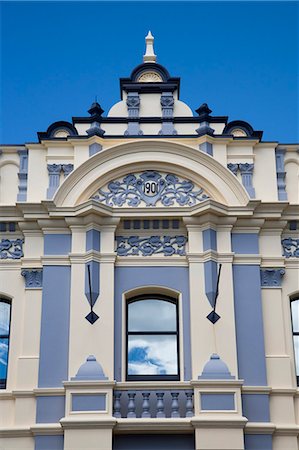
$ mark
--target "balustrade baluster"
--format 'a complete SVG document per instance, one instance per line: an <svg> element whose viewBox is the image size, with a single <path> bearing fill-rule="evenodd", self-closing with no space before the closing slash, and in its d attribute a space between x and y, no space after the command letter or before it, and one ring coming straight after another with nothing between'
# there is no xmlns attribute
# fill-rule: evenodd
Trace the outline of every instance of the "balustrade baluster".
<svg viewBox="0 0 299 450"><path fill-rule="evenodd" d="M159 418L165 418L164 407L164 402L163 398L165 393L159 392L156 393L157 399L157 410L156 417Z"/></svg>
<svg viewBox="0 0 299 450"><path fill-rule="evenodd" d="M136 418L136 411L135 413L136 408L135 403L135 399L136 393L134 392L128 392L129 401L128 402L128 409L127 418Z"/></svg>
<svg viewBox="0 0 299 450"><path fill-rule="evenodd" d="M150 410L150 405L149 400L150 392L142 392L143 401L142 406L142 413L141 417L144 418L149 418L151 417Z"/></svg>
<svg viewBox="0 0 299 450"><path fill-rule="evenodd" d="M122 394L121 392L117 392L117 390L114 394L114 417L119 418L121 418L121 407L120 398Z"/></svg>
<svg viewBox="0 0 299 450"><path fill-rule="evenodd" d="M180 417L179 410L179 405L178 400L179 392L171 392L172 401L171 406L171 417L176 418Z"/></svg>
<svg viewBox="0 0 299 450"><path fill-rule="evenodd" d="M186 401L186 417L192 417L194 416L193 405L192 396L193 398L193 392L191 391L186 391L185 394L187 398Z"/></svg>

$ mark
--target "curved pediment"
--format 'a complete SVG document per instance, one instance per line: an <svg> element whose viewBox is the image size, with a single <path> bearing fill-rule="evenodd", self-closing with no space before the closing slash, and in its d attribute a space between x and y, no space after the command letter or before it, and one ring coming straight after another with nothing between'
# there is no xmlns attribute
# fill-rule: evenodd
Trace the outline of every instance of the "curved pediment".
<svg viewBox="0 0 299 450"><path fill-rule="evenodd" d="M57 206L73 206L81 204L96 196L96 200L110 207L125 207L129 208L141 206L184 207L189 207L209 198L225 205L238 206L247 205L249 198L247 193L236 177L225 167L213 158L200 150L181 144L159 140L145 141L139 140L104 149L90 158L70 174L55 195L54 201ZM146 181L150 182L150 188L155 190L152 194L146 196L144 191Z"/></svg>

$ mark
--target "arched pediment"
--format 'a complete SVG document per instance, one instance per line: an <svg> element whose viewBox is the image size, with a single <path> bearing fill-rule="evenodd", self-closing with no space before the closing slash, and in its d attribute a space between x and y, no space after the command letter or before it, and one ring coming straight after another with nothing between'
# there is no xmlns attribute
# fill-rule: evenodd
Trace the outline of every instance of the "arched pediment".
<svg viewBox="0 0 299 450"><path fill-rule="evenodd" d="M84 203L96 195L100 190L109 192L108 184L112 182L121 182L127 175L133 175L140 179L140 175L146 172L154 172L160 175L160 181L165 179L168 174L176 176L178 184L191 183L194 193L201 189L202 198L197 198L198 202L208 198L223 204L233 206L246 206L249 200L248 194L238 180L231 172L212 157L201 151L185 145L167 141L157 140L145 141L140 140L133 142L121 144L105 149L91 157L68 176L55 195L54 201L57 206L74 206ZM176 204L175 206L189 207L188 202L184 205ZM122 207L138 206L123 203ZM118 208L120 205L115 204Z"/></svg>

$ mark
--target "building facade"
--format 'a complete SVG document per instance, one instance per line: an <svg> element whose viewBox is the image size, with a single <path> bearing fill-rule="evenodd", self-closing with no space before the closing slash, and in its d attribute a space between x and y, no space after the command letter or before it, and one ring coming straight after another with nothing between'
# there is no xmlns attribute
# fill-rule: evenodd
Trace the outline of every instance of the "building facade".
<svg viewBox="0 0 299 450"><path fill-rule="evenodd" d="M168 71L155 60L152 35L148 33L143 63L133 70L130 77L120 79L121 99L104 117L99 103L93 103L86 117L74 117L72 122L55 122L38 135L38 142L21 145L2 145L0 159L1 192L0 291L0 449L5 450L154 450L298 450L299 420L299 224L299 145L262 141L262 133L243 121L229 121L226 116L213 116L207 104L202 104L194 113L180 98L180 79L169 75Z"/></svg>

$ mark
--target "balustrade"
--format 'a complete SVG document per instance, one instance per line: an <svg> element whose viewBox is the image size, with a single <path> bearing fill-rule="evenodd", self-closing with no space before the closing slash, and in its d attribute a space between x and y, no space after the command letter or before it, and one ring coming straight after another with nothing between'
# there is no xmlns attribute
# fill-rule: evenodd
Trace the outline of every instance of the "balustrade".
<svg viewBox="0 0 299 450"><path fill-rule="evenodd" d="M180 418L191 417L194 415L193 400L193 391L179 389L173 390L169 389L159 390L144 389L144 390L137 389L135 390L114 390L114 396L113 415L117 418Z"/></svg>

